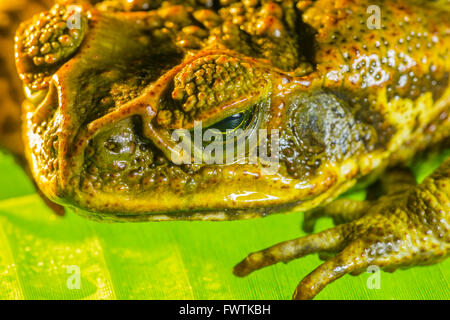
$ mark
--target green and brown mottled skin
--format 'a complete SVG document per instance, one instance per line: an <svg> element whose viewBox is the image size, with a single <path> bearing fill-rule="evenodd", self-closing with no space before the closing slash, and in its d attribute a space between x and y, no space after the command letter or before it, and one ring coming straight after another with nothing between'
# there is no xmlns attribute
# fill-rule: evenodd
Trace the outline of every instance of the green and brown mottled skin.
<svg viewBox="0 0 450 320"><path fill-rule="evenodd" d="M374 1L291 1L246 0L194 1L135 1L77 2L81 15L80 30L69 30L63 23L71 14L63 3L22 24L16 34L16 65L27 95L23 108L23 133L25 153L38 186L49 199L63 206L71 207L84 216L103 221L224 220L254 218L276 212L299 210L308 211L304 228L311 233L316 219L324 215L332 216L338 226L326 231L283 243L251 255L235 267L235 275L243 276L263 267L318 252L326 261L299 284L293 298L312 298L329 283L347 273L359 273L372 264L389 271L402 267L435 263L446 258L450 251L450 158L419 186L409 174L386 169L410 161L419 151L448 139L450 132L450 26L448 1L375 1L382 11L381 29L367 28L367 9ZM263 174L263 164L177 165L171 161L171 155L176 149L170 133L177 128L191 129L197 120L206 128L234 114L251 111L256 125L246 130L278 129L280 133L280 169L273 175ZM379 199L356 202L345 200L332 201L359 181L381 176L384 193Z"/></svg>

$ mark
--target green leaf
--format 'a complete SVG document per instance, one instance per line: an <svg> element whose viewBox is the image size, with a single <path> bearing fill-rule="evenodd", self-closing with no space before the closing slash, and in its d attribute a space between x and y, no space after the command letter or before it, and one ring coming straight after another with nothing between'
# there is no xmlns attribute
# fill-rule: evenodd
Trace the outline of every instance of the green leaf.
<svg viewBox="0 0 450 320"><path fill-rule="evenodd" d="M238 299L289 299L299 281L320 264L320 260L314 255L291 262L287 265L279 264L255 273L244 279L235 277L231 272L234 265L249 253L288 239L303 236L300 226L303 214L297 213L271 216L263 219L229 222L172 222L129 224L101 224L89 221L69 212L63 219L54 215L34 192L31 183L9 156L0 155L0 170L3 182L0 186L0 227L0 299ZM450 299L450 259L440 264L427 267L419 267L390 274L381 272L381 289L369 289L367 283L370 273L364 273L358 277L346 276L330 285L319 294L317 299ZM426 159L413 167L421 177L430 173L449 152ZM81 283L80 289L70 289L69 265L80 267ZM332 226L330 220L321 220L318 229L324 229Z"/></svg>

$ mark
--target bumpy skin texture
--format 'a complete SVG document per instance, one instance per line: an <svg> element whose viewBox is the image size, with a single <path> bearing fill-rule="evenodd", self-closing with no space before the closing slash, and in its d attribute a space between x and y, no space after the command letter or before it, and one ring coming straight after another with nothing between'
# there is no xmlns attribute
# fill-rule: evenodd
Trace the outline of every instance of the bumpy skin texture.
<svg viewBox="0 0 450 320"><path fill-rule="evenodd" d="M43 192L56 203L75 208L80 214L96 220L117 221L140 221L186 219L218 220L245 219L288 210L309 210L325 205L323 210L310 214L309 223L322 214L332 215L340 225L334 229L282 244L250 256L235 268L236 275L245 275L259 268L281 261L287 261L314 252L336 255L300 282L295 298L311 298L330 282L349 272L358 272L372 263L388 269L435 262L447 257L449 250L449 161L422 184L402 183L375 202L351 203L338 202L334 207L325 206L361 179L379 175L388 167L408 161L419 151L450 136L450 89L448 83L450 67L450 8L447 2L409 1L379 1L382 15L381 29L369 30L366 25L370 1L257 1L155 1L106 1L95 4L79 2L80 28L71 31L61 23L73 14L63 4L21 25L16 36L17 69L25 85L27 96L23 109L25 150L35 179ZM173 129L192 129L195 121L202 121L205 128L241 112L252 112L253 118L246 131L279 129L280 166L276 175L263 174L263 162L249 163L247 153L240 163L221 165L192 164L176 165L170 154L178 152L170 136Z"/></svg>
<svg viewBox="0 0 450 320"><path fill-rule="evenodd" d="M16 75L16 71L14 61L14 34L21 22L30 18L34 15L45 10L51 6L53 1L49 0L37 1L17 0L19 1L5 1L0 4L0 46L2 49L0 55L0 148L5 149L17 156L23 156L23 145L20 133L20 106L24 98L22 91L22 84Z"/></svg>
<svg viewBox="0 0 450 320"><path fill-rule="evenodd" d="M24 146L21 131L21 104L24 98L22 82L16 75L16 70L14 60L14 34L21 22L31 18L32 16L49 8L54 4L52 0L31 1L27 0L20 0L16 1L3 1L0 5L0 46L2 49L0 53L0 152L7 151L14 155L16 161L31 178L32 175L24 155ZM38 193L46 203L57 215L64 215L64 208L51 201L37 188Z"/></svg>

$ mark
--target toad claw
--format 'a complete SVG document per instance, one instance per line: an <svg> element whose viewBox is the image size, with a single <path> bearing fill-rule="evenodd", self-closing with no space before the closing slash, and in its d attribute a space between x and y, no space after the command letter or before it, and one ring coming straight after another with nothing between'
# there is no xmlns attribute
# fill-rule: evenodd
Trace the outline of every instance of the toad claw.
<svg viewBox="0 0 450 320"><path fill-rule="evenodd" d="M361 241L354 241L338 254L321 265L302 280L297 287L292 298L295 300L308 300L313 298L328 284L348 273L355 272L367 267L369 263L367 260L359 258L364 254L364 246Z"/></svg>
<svg viewBox="0 0 450 320"><path fill-rule="evenodd" d="M251 254L234 268L234 274L241 277L246 276L254 271L274 264L280 262L286 263L294 259L300 258L309 254L318 252L331 250L335 249L342 240L340 238L340 228L336 227L317 234L309 235L305 237L281 243L259 252L256 252Z"/></svg>
<svg viewBox="0 0 450 320"><path fill-rule="evenodd" d="M422 183L381 197L377 201L362 202L361 207L351 205L351 209L364 207L368 210L354 210L354 212L363 213L360 217L353 221L341 224L325 231L278 244L262 251L251 254L234 268L234 273L239 276L245 276L257 270L279 262L285 263L312 253L328 256L329 259L304 278L298 285L293 297L295 299L312 299L327 285L348 273L359 274L366 268L373 265L390 272L402 268L418 265L426 265L442 261L450 252L450 240L449 235L450 223L448 215L450 211L450 169L450 159L448 159L435 172ZM338 209L343 202L338 202ZM329 214L331 209L327 209Z"/></svg>

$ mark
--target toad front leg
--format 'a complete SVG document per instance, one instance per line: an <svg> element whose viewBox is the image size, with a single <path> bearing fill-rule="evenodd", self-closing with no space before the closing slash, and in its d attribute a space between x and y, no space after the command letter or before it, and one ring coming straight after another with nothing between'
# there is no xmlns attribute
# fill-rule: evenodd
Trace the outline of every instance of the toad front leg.
<svg viewBox="0 0 450 320"><path fill-rule="evenodd" d="M312 299L328 284L348 273L359 273L369 266L374 265L391 272L398 268L432 264L443 260L450 254L450 159L448 157L436 171L419 185L415 185L407 179L400 179L401 187L388 189L388 194L373 202L351 203L338 202L334 210L331 205L326 213L334 217L338 223L348 221L328 230L301 238L281 243L262 251L251 254L234 268L234 273L239 276L245 276L258 269L280 262L288 262L312 253L329 254L333 256L312 272L301 281L294 294L293 299ZM339 213L341 207L349 213Z"/></svg>

